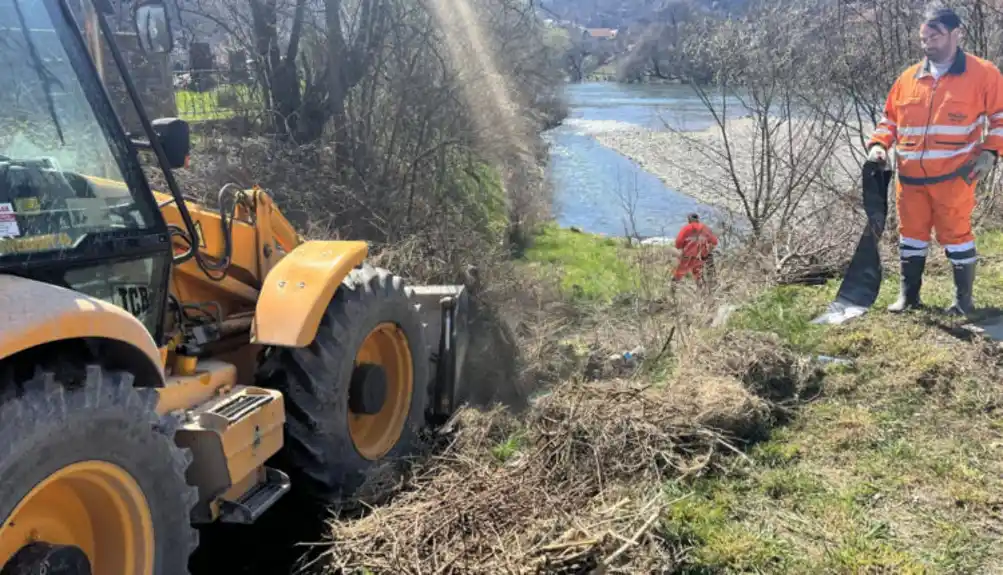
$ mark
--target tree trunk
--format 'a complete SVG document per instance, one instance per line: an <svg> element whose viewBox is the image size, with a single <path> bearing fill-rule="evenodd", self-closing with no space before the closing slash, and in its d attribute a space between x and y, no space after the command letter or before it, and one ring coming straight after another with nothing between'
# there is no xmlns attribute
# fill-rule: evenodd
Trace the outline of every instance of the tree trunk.
<svg viewBox="0 0 1003 575"><path fill-rule="evenodd" d="M302 103L302 98L296 62L305 14L306 0L297 0L294 13L289 42L284 57L281 52L278 40L278 13L277 0L250 0L250 5L256 55L261 69L264 73L271 127L276 133L286 136L295 134Z"/></svg>

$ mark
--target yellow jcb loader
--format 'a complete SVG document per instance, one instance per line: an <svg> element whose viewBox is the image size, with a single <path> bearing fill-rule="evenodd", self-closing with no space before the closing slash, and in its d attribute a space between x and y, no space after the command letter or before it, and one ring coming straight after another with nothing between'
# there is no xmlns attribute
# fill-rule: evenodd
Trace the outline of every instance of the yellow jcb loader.
<svg viewBox="0 0 1003 575"><path fill-rule="evenodd" d="M115 38L105 15L113 8L104 0L80 8L66 0L0 0L0 575L176 575L188 573L188 560L198 543L196 525L217 522L252 524L292 487L321 502L352 496L372 468L415 451L419 433L451 415L465 355L467 296L463 286L408 286L399 276L367 264L367 243L351 241L304 241L263 190L225 186L213 209L185 199L171 172L186 165L190 149L188 124L175 118L149 120L116 42L108 42L109 59L94 58L92 38ZM169 53L174 42L165 5L156 0L134 6L134 33L146 54ZM111 102L99 67L119 74L143 130L129 134ZM166 181L166 194L152 191L138 154L153 158Z"/></svg>

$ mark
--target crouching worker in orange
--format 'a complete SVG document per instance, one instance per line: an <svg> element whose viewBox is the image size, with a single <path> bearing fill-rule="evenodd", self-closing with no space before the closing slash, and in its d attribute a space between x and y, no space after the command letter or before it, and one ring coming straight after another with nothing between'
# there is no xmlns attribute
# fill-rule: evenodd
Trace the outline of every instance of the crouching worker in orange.
<svg viewBox="0 0 1003 575"><path fill-rule="evenodd" d="M895 146L898 176L896 195L900 234L901 294L887 310L897 312L921 306L920 291L932 228L952 265L956 299L947 311L956 315L969 315L975 308L972 298L976 261L976 249L971 224L976 185L992 168L1003 145L1003 77L995 65L959 49L961 19L951 10L937 3L928 7L920 31L920 39L926 58L910 67L896 80L887 98L884 115L867 145L869 161L887 162L887 150Z"/></svg>
<svg viewBox="0 0 1003 575"><path fill-rule="evenodd" d="M675 243L676 248L681 251L680 260L674 272L673 283L677 282L688 274L692 273L697 282L702 284L704 266L710 260L713 250L718 244L718 240L709 227L699 221L699 217L696 213L688 215L688 224L681 229L677 236Z"/></svg>

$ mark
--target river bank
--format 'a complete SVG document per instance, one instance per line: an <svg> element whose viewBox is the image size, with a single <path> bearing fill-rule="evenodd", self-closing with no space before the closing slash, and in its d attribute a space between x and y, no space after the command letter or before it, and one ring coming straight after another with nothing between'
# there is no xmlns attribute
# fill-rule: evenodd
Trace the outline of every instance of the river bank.
<svg viewBox="0 0 1003 575"><path fill-rule="evenodd" d="M999 349L952 335L952 326L933 313L892 316L880 311L896 294L898 277L886 277L874 312L837 330L809 323L832 301L839 284L774 286L757 253L724 254L713 287L699 292L689 280L671 290L672 250L630 248L621 241L549 227L515 265L520 306L512 314L529 378L548 385L525 412L466 410L446 448L399 486L392 503L357 521L332 520L331 566L347 571L475 573L518 572L830 572L998 572L1001 493ZM647 169L709 170L682 189L725 207L728 195L704 192L708 176L727 186L717 166L699 163L691 138L671 144L653 129L579 116L566 126L595 140L595 147L639 157ZM933 306L946 305L953 290L949 269L933 267L923 290ZM1000 275L1000 234L984 235L990 276ZM976 286L976 298L988 305L1003 305L988 281ZM859 168L850 163L833 186L855 187ZM710 132L702 146L716 145Z"/></svg>
<svg viewBox="0 0 1003 575"><path fill-rule="evenodd" d="M740 117L741 103L728 102L730 118L722 132L708 107L685 85L628 85L592 82L565 87L570 113L561 126L544 134L550 146L549 176L555 191L555 219L559 225L607 235L625 235L631 227L642 237L673 236L686 222L686 216L694 211L718 229L747 230L751 217L763 219L763 213L782 214L793 204L799 205L792 220L812 228L838 221L852 236L862 223L853 206L859 204L860 146L844 135L837 139L832 127L809 123L773 124L771 163L764 163L762 135L752 118Z"/></svg>
<svg viewBox="0 0 1003 575"><path fill-rule="evenodd" d="M331 570L422 573L573 572L715 572L855 573L868 572L996 573L1003 552L995 542L1002 525L997 494L1001 492L999 413L999 351L986 343L953 337L935 314L892 316L879 311L896 295L896 277L886 278L874 312L837 330L809 323L833 298L839 282L820 287L754 285L751 260L723 257L716 287L698 296L689 281L680 286L682 306L668 304L672 252L631 249L618 240L550 228L518 264L522 304L518 332L525 343L523 361L549 383L525 411L464 409L443 448L394 488L393 501L360 518L332 518L329 557ZM950 270L936 268L923 288L933 306L945 305L951 297ZM985 236L992 275L1003 273L997 256L1003 240L998 233ZM990 283L976 285L976 298L988 305L1003 305ZM725 319L718 313L725 301L737 308ZM820 356L839 357L839 362L819 361Z"/></svg>
<svg viewBox="0 0 1003 575"><path fill-rule="evenodd" d="M791 125L788 136L786 124L770 128L780 131L769 144L772 154L769 165L765 156L762 129L752 118L735 118L727 121L723 130L717 125L694 131L675 129L658 131L622 123L591 123L587 126L592 136L602 145L630 159L647 172L655 176L668 187L703 203L742 214L746 206L755 202L757 193L763 204L783 202L785 195L803 195L802 211L809 212L823 209L842 198L842 194L854 189L859 180L860 152L844 139L836 139L830 128ZM816 181L809 183L805 178L805 174L816 174Z"/></svg>
<svg viewBox="0 0 1003 575"><path fill-rule="evenodd" d="M564 90L570 113L560 127L544 133L550 147L549 177L555 195L554 216L559 225L612 236L625 234L626 229L632 227L641 237L672 236L685 224L687 213L697 212L708 219L714 219L717 210L668 187L655 175L644 170L629 158L602 144L591 134L615 126L630 126L655 130L662 125L661 116L665 110L674 110L683 117L679 127L698 130L711 122L688 88L676 86L643 86L591 82L569 85Z"/></svg>

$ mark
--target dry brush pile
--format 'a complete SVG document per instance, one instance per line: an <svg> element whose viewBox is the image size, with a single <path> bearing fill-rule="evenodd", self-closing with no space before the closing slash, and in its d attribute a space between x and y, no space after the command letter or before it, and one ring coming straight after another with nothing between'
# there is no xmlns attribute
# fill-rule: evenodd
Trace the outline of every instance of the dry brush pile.
<svg viewBox="0 0 1003 575"><path fill-rule="evenodd" d="M575 573L668 571L676 564L677 546L660 530L660 520L667 503L660 486L667 480L696 477L715 467L722 457L739 453L743 444L760 438L783 412L785 402L809 392L816 375L814 369L772 337L754 333L733 333L690 347L684 365L668 383L659 385L626 379L598 383L577 381L559 385L535 400L533 408L518 418L501 409L460 411L444 450L415 468L409 480L397 487L392 503L374 508L362 519L332 519L330 548L325 554L328 572L419 573Z"/></svg>

